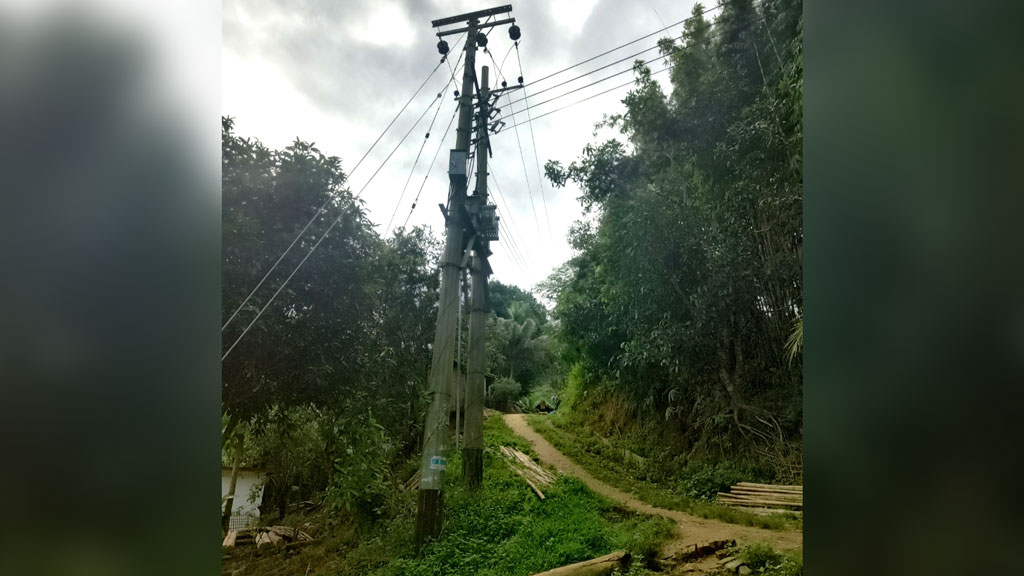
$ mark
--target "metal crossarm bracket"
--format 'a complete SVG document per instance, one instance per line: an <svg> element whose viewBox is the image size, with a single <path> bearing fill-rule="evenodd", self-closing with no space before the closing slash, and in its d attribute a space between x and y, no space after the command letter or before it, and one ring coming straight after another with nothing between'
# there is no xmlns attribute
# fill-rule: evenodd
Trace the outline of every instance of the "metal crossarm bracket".
<svg viewBox="0 0 1024 576"><path fill-rule="evenodd" d="M503 5L497 7L458 15L451 17L444 18L432 21L431 24L434 28L442 26L500 14L508 13L512 11L512 5Z"/></svg>

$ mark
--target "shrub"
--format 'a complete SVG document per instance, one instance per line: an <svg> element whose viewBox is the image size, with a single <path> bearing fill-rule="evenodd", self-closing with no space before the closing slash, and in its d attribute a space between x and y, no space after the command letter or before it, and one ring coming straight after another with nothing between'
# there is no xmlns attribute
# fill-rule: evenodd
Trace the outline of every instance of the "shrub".
<svg viewBox="0 0 1024 576"><path fill-rule="evenodd" d="M396 445L382 426L373 417L371 413L345 421L344 430L337 430L333 480L327 491L326 501L335 510L341 509L367 516L376 516L385 512L393 493L392 470L392 460L396 451Z"/></svg>
<svg viewBox="0 0 1024 576"><path fill-rule="evenodd" d="M490 398L494 406L506 410L517 400L522 396L522 389L520 383L510 378L500 378L490 387Z"/></svg>
<svg viewBox="0 0 1024 576"><path fill-rule="evenodd" d="M744 562L754 574L762 574L768 576L802 576L802 562L800 558L778 553L769 544L759 543L745 547L741 551L740 556Z"/></svg>
<svg viewBox="0 0 1024 576"><path fill-rule="evenodd" d="M719 492L725 492L732 486L745 479L746 474L729 462L722 462L715 465L689 465L684 469L683 474L686 479L682 481L683 492L686 496L707 501L713 500Z"/></svg>

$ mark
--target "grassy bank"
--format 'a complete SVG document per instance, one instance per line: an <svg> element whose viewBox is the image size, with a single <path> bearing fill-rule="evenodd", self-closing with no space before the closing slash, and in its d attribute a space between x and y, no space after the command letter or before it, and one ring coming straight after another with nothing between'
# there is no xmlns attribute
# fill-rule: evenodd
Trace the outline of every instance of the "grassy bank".
<svg viewBox="0 0 1024 576"><path fill-rule="evenodd" d="M286 575L342 574L403 575L526 575L598 556L619 549L629 549L637 559L633 574L645 573L642 559L651 557L671 533L671 523L665 519L640 515L621 509L588 489L576 479L561 477L545 494L548 498L542 502L505 464L498 453L498 446L511 445L529 453L529 446L506 426L499 416L485 420L485 483L480 490L472 492L461 487L461 461L458 454L452 454L448 461L445 528L440 539L426 546L420 558L414 553L412 531L416 509L416 491L398 493L391 517L373 522L340 521L320 538L320 542L289 558L277 553L258 558L251 550L236 550L225 564L225 572L241 576L270 573Z"/></svg>
<svg viewBox="0 0 1024 576"><path fill-rule="evenodd" d="M702 517L716 519L731 523L774 529L802 528L802 520L796 514L777 514L762 516L685 495L680 482L670 483L657 483L646 479L645 474L635 466L625 463L616 449L605 446L594 434L582 427L573 423L561 413L549 416L528 415L527 419L531 426L562 452L575 461L596 477L655 506L682 511Z"/></svg>

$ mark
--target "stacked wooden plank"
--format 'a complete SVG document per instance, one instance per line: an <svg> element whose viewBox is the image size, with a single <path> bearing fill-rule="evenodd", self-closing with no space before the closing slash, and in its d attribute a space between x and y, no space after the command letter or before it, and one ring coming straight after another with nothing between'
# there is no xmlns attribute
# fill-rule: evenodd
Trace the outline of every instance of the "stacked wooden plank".
<svg viewBox="0 0 1024 576"><path fill-rule="evenodd" d="M230 547L250 545L255 544L257 548L266 545L275 546L279 544L284 544L288 546L298 546L305 542L310 542L314 539L308 534L300 530L285 526L269 526L228 532L222 544L223 547Z"/></svg>
<svg viewBox="0 0 1024 576"><path fill-rule="evenodd" d="M743 482L730 488L728 493L718 493L718 501L721 503L754 511L759 511L767 513L791 512L800 513L802 509L802 486L778 485L772 485Z"/></svg>
<svg viewBox="0 0 1024 576"><path fill-rule="evenodd" d="M547 486L553 483L555 478L551 473L543 469L528 456L517 449L506 446L501 446L501 455L509 462L511 469L523 478L540 499L546 499L543 493L540 489L541 486Z"/></svg>

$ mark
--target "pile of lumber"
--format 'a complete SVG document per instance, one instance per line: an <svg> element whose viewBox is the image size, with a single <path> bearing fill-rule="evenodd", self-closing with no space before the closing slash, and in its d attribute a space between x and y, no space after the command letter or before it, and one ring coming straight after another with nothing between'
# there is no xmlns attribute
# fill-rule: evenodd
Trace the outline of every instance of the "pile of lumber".
<svg viewBox="0 0 1024 576"><path fill-rule="evenodd" d="M255 544L257 548L267 545L275 546L282 545L289 548L301 546L314 540L310 535L300 530L285 526L268 526L228 532L222 544L223 547L230 547L251 545Z"/></svg>
<svg viewBox="0 0 1024 576"><path fill-rule="evenodd" d="M541 500L546 499L540 488L542 486L546 487L550 485L555 481L555 477L549 472L543 469L528 456L522 452L514 448L506 446L500 448L502 456L508 461L513 471L522 477Z"/></svg>
<svg viewBox="0 0 1024 576"><path fill-rule="evenodd" d="M730 488L728 493L718 493L717 500L721 503L736 507L740 507L751 511L765 513L778 513L782 512L797 513L802 512L802 486L772 485L743 482Z"/></svg>

